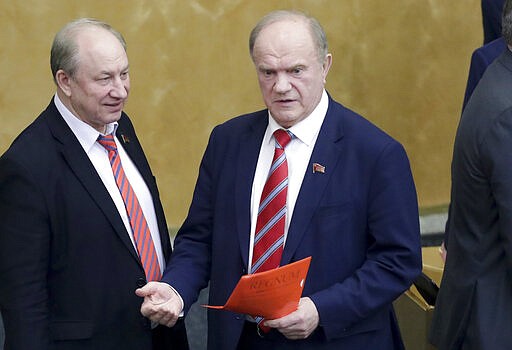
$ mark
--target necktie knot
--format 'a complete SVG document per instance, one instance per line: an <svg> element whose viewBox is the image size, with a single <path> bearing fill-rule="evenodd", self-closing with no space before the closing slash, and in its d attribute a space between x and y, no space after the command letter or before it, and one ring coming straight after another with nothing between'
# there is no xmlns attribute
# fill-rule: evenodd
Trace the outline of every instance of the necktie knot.
<svg viewBox="0 0 512 350"><path fill-rule="evenodd" d="M276 141L276 147L284 149L289 142L291 141L292 137L292 133L283 129L279 129L274 132L274 137Z"/></svg>
<svg viewBox="0 0 512 350"><path fill-rule="evenodd" d="M117 151L117 147L115 142L113 134L109 134L104 136L100 134L97 140L99 144L103 146L106 150L110 152L113 151Z"/></svg>

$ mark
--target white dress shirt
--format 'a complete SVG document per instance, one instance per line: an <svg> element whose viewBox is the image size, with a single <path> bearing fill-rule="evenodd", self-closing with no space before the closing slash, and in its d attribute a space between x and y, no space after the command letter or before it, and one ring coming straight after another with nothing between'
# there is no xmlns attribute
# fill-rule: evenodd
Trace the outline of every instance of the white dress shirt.
<svg viewBox="0 0 512 350"><path fill-rule="evenodd" d="M72 131L80 143L100 177L115 205L123 222L129 236L136 251L137 250L124 202L115 180L108 156L108 151L96 141L100 134L98 131L72 114L62 102L56 93L54 99L55 105L65 121ZM113 133L123 168L124 171L137 197L148 225L155 248L161 271L164 271L165 264L156 215L151 194L147 186L138 170L123 148L122 143L115 136L115 132L119 123L115 122L107 125L106 134Z"/></svg>
<svg viewBox="0 0 512 350"><path fill-rule="evenodd" d="M285 226L285 243L294 208L302 183L306 171L311 171L310 158L327 111L328 105L328 96L324 89L320 102L310 115L289 129L295 136L285 148L285 152L288 165L288 175L287 208ZM261 194L263 190L273 158L275 146L275 140L273 134L276 130L282 128L273 118L269 110L269 122L261 146L252 188L251 201L251 231L249 253L249 262L248 271L251 271L252 259L256 224Z"/></svg>

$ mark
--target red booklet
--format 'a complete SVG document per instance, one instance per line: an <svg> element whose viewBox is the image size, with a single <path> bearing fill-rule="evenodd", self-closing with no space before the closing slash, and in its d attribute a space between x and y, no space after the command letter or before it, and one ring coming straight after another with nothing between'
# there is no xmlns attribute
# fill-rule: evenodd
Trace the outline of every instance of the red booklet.
<svg viewBox="0 0 512 350"><path fill-rule="evenodd" d="M296 310L301 296L311 260L311 256L299 261L268 271L252 274L242 276L225 305L221 306L202 305L205 307L213 309L228 310L254 316L260 316L266 319L276 319L284 316Z"/></svg>

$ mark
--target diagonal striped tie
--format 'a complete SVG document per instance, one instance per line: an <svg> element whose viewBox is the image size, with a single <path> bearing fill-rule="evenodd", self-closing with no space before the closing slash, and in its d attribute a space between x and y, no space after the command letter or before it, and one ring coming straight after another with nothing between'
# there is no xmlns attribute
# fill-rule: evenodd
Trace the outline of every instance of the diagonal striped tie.
<svg viewBox="0 0 512 350"><path fill-rule="evenodd" d="M286 203L288 183L288 166L284 149L291 140L293 135L291 132L280 129L274 132L275 144L275 150L272 163L267 180L264 186L260 202L255 232L253 252L251 273L262 272L279 267L280 262L283 250L285 222L286 218ZM261 323L263 321L261 317L256 317L256 320L263 331L268 331L268 327L264 327Z"/></svg>
<svg viewBox="0 0 512 350"><path fill-rule="evenodd" d="M124 201L138 253L145 271L147 281L160 280L161 274L155 249L149 228L136 195L124 172L113 135L110 134L105 136L99 135L98 141L108 152L109 159L116 183Z"/></svg>

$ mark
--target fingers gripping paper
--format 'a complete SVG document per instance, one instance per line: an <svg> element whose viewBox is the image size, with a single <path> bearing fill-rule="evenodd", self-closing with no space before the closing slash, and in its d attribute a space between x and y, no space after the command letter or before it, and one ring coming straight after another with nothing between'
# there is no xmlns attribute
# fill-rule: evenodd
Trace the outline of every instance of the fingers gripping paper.
<svg viewBox="0 0 512 350"><path fill-rule="evenodd" d="M312 257L308 257L299 261L271 270L242 276L229 298L224 306L220 306L202 305L205 307L213 309L226 310L256 316L260 316L266 319L274 319L282 317L296 310L302 293L310 263Z"/></svg>

